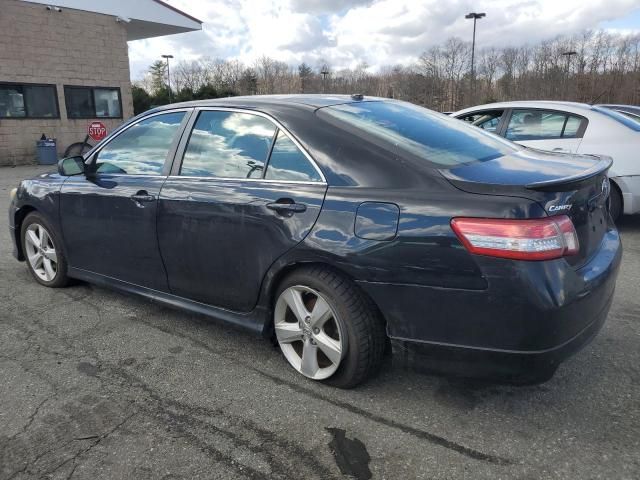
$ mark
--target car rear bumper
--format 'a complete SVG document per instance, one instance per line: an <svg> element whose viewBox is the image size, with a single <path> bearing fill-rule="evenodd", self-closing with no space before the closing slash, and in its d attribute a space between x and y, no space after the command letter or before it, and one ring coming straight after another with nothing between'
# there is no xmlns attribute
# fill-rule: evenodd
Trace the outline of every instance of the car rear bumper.
<svg viewBox="0 0 640 480"><path fill-rule="evenodd" d="M599 250L585 265L575 270L563 259L546 262L517 262L478 257L478 263L488 283L486 290L447 289L424 286L358 282L376 303L385 317L397 360L431 370L463 368L464 373L474 376L496 373L514 374L553 371L559 363L591 340L604 323L612 301L622 250L617 230L607 231Z"/></svg>

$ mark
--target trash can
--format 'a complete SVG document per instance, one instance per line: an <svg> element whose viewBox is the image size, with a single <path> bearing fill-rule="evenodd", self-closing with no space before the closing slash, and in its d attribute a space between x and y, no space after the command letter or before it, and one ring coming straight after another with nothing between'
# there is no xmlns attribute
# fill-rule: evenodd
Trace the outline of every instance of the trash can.
<svg viewBox="0 0 640 480"><path fill-rule="evenodd" d="M38 163L42 165L53 165L57 163L58 159L57 155L56 140L54 139L42 139L37 141L37 151Z"/></svg>

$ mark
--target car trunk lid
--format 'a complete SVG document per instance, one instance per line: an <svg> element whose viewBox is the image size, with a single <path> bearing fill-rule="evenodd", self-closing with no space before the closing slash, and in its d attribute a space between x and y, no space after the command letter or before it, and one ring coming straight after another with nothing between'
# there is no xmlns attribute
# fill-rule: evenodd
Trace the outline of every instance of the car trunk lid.
<svg viewBox="0 0 640 480"><path fill-rule="evenodd" d="M512 154L485 161L461 165L439 170L442 175L457 188L466 192L478 194L523 197L536 202L550 215L567 215L572 221L576 230L580 244L579 254L567 257L568 262L577 267L583 265L598 248L609 225L607 202L610 187L606 174L612 163L611 158L603 156L554 154L530 149L521 149Z"/></svg>

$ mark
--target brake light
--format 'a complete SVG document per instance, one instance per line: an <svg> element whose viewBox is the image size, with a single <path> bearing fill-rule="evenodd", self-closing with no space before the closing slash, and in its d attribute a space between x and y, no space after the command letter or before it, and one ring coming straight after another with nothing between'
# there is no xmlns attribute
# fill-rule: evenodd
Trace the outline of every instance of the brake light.
<svg viewBox="0 0 640 480"><path fill-rule="evenodd" d="M481 255L522 260L548 260L576 254L579 250L578 238L573 223L567 215L559 215L540 219L521 219L455 218L451 220L451 227L465 247L472 253Z"/></svg>

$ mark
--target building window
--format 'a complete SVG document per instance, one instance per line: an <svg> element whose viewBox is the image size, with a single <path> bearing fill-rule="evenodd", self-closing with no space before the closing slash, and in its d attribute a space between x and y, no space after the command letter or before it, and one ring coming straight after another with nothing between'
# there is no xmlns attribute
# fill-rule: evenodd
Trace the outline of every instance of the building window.
<svg viewBox="0 0 640 480"><path fill-rule="evenodd" d="M59 118L59 113L57 97L56 85L18 84L10 83L0 83L0 118Z"/></svg>
<svg viewBox="0 0 640 480"><path fill-rule="evenodd" d="M67 112L67 117L71 119L104 118L122 118L122 108L120 92L120 88L85 87L73 86L64 86Z"/></svg>

